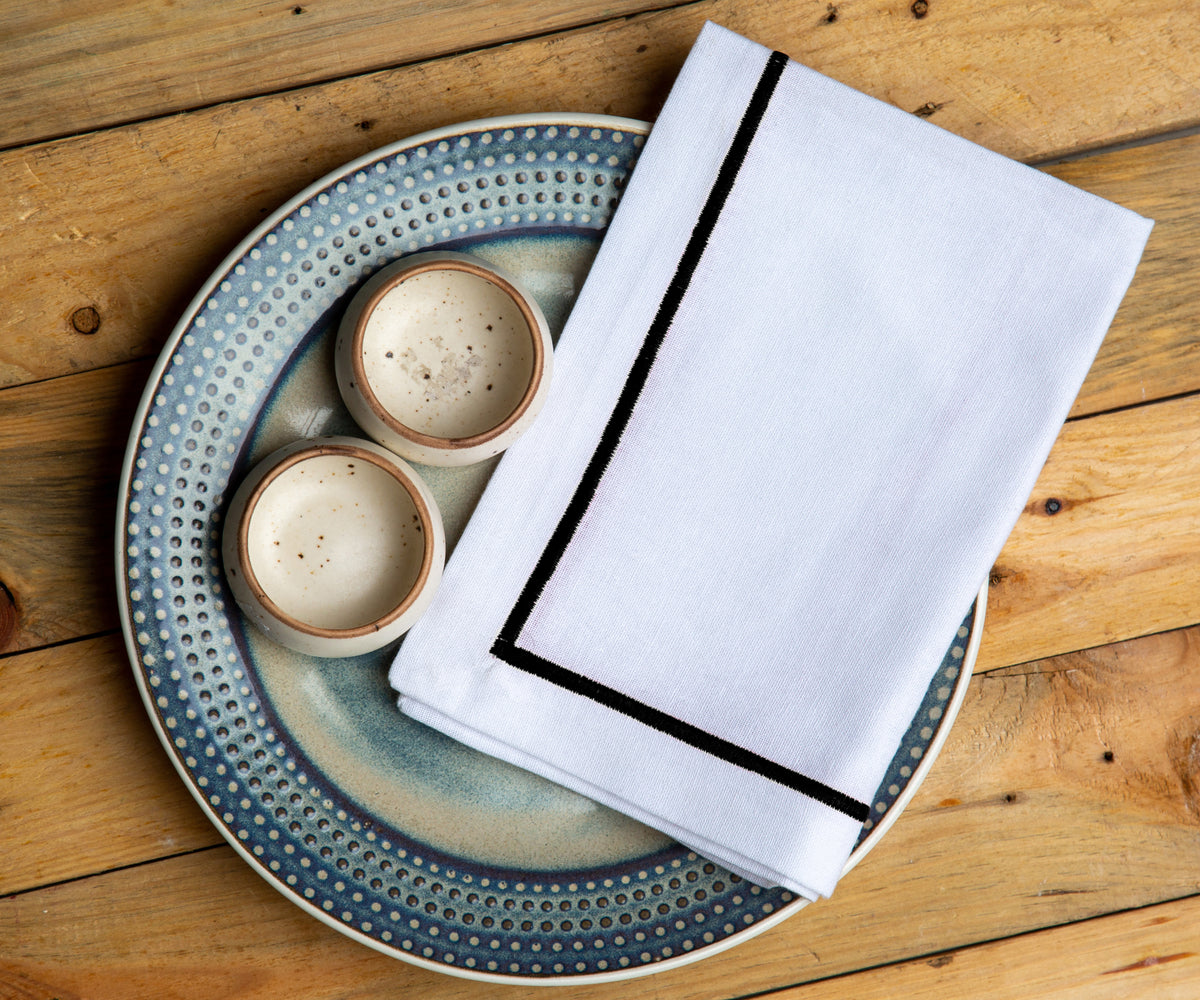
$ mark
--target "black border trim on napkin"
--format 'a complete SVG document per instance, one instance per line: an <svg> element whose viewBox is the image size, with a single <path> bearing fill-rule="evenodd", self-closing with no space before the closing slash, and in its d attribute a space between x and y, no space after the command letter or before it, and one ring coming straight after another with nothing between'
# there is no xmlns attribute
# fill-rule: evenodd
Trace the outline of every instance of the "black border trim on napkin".
<svg viewBox="0 0 1200 1000"><path fill-rule="evenodd" d="M801 793L863 823L869 816L869 806L831 787L705 731L518 646L518 638L592 500L622 436L659 351L727 199L789 57L778 51L771 53L670 282L596 448L567 507L490 651L493 655L515 667L596 702L707 753Z"/></svg>

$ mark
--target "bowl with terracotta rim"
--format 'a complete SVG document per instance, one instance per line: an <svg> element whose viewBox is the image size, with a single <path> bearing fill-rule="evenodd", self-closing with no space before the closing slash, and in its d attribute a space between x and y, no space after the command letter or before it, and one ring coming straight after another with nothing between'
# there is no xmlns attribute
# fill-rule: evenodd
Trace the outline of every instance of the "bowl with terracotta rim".
<svg viewBox="0 0 1200 1000"><path fill-rule="evenodd" d="M340 323L335 348L335 374L345 404L359 426L376 441L407 460L429 465L462 467L500 454L532 424L546 396L552 367L552 343L548 324L535 298L515 278L489 262L465 253L445 251L409 255L376 273L353 298Z"/></svg>
<svg viewBox="0 0 1200 1000"><path fill-rule="evenodd" d="M429 489L414 470L373 442L340 436L294 442L270 454L247 474L232 499L223 538L226 579L240 608L267 637L291 649L316 656L354 656L381 648L402 635L426 609L438 586L445 557L445 539L440 513Z"/></svg>

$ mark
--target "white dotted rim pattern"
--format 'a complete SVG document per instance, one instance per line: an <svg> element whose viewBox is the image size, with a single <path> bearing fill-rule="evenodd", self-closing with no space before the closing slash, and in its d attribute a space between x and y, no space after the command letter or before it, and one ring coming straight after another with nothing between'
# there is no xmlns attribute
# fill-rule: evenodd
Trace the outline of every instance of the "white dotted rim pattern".
<svg viewBox="0 0 1200 1000"><path fill-rule="evenodd" d="M276 386L312 334L378 268L416 250L462 246L474 238L553 231L603 233L649 125L607 116L534 115L489 119L430 132L367 154L309 187L266 220L217 269L171 334L147 385L133 425L119 492L116 560L122 624L134 673L151 721L189 790L225 838L268 882L303 909L364 944L427 968L485 981L559 984L621 979L669 968L717 952L760 932L806 904L786 891L755 887L678 846L629 863L576 872L510 872L442 854L387 826L342 793L293 744L262 693L220 565L220 519L254 429ZM869 851L910 798L936 755L963 697L982 630L985 588L942 665L878 794L848 869Z"/></svg>

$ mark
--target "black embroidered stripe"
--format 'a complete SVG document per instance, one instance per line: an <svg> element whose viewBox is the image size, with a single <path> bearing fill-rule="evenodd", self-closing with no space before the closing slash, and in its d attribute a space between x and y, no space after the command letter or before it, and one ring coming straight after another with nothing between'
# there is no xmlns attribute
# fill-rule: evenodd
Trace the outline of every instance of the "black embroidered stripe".
<svg viewBox="0 0 1200 1000"><path fill-rule="evenodd" d="M862 822L869 816L869 807L828 786L775 763L518 647L519 636L593 499L647 381L656 358L732 188L788 60L782 52L771 53L638 354L633 363L596 448L571 499L493 645L492 654L514 666L620 712L703 751L807 795Z"/></svg>
<svg viewBox="0 0 1200 1000"><path fill-rule="evenodd" d="M694 726L620 692L498 638L492 649L493 655L524 671L620 713L704 752L812 798L862 823L869 817L869 806L831 787Z"/></svg>
<svg viewBox="0 0 1200 1000"><path fill-rule="evenodd" d="M788 58L783 53L772 52L703 208L641 348L631 368L598 444L571 499L500 633L500 637L515 642L591 502L647 380L654 361L740 169L747 150Z"/></svg>

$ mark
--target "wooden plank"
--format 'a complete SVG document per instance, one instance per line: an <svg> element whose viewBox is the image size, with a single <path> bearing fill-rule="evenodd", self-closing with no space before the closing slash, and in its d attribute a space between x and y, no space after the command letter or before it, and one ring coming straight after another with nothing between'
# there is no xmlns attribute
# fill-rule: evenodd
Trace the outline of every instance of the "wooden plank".
<svg viewBox="0 0 1200 1000"><path fill-rule="evenodd" d="M1045 130L1058 133L1057 152L1110 142L1106 120L1127 136L1151 134L1195 123L1200 34L1187 0L1173 0L1146 11L1112 0L1035 9L1025 0L980 5L946 0L926 4L919 17L909 0L873 4L811 0L792 5L785 19L767 0L709 0L677 15L648 17L640 34L660 40L684 24L687 41L704 18L727 25L910 110L926 108L959 127L977 128L982 141L1023 157L1041 156ZM364 72L670 5L670 0L584 0L568 5L539 0L402 3L360 0L349 17L344 5L280 2L268 8L252 0L225 0L193 9L138 0L106 0L82 10L78 6L22 0L0 10L0 37L5 39L6 74L0 85L0 148ZM631 27L617 24L587 35L584 45L610 42L615 31L633 34Z"/></svg>
<svg viewBox="0 0 1200 1000"><path fill-rule="evenodd" d="M1114 0L1065 6L1032 18L1025 0L985 4L935 2L919 22L899 0L876 6L848 0L828 24L827 4L806 2L781 20L773 3L709 0L689 6L558 35L0 154L0 274L6 289L0 316L0 385L26 382L154 354L195 291L230 248L271 210L313 179L372 148L434 126L491 115L557 107L653 119L705 15L787 50L818 68L908 110L938 107L931 121L1013 156L1040 159L1200 119L1200 106L1186 60L1200 59L1200 37L1187 48L1188 31L1200 36L1200 19L1186 21L1158 40L1142 33L1143 10ZM1194 320L1197 299L1187 295L1198 249L1186 234L1174 242L1166 219L1153 238L1178 290L1180 330ZM1184 218L1200 182L1187 159L1176 169L1149 173L1133 194L1159 209L1162 197L1149 194L1159 183L1178 197L1162 209ZM1085 186L1105 173L1107 160L1097 159L1073 177ZM1121 162L1124 176L1161 154L1144 150ZM1128 338L1134 342L1145 327L1135 322ZM1126 373L1140 387L1143 375Z"/></svg>
<svg viewBox="0 0 1200 1000"><path fill-rule="evenodd" d="M1191 396L1067 423L1052 450L1025 509L993 568L984 635L977 666L979 670L1128 638L1133 627L1144 632L1182 627L1200 620L1200 397Z"/></svg>
<svg viewBox="0 0 1200 1000"><path fill-rule="evenodd" d="M148 722L119 636L111 636L0 659L0 843L0 894L218 843L220 836L188 794Z"/></svg>
<svg viewBox="0 0 1200 1000"><path fill-rule="evenodd" d="M113 584L113 555L117 484L134 408L150 367L141 362L0 392L0 539L0 651L10 651L76 638L114 627L117 622Z"/></svg>
<svg viewBox="0 0 1200 1000"><path fill-rule="evenodd" d="M1067 182L1125 206L1156 221L1139 268L1073 408L1073 417L1194 391L1200 387L1200 211L1200 134L1059 164L1047 170Z"/></svg>
<svg viewBox="0 0 1200 1000"><path fill-rule="evenodd" d="M36 892L0 901L0 995L39 1000L55 998L189 1000L199 997L236 997L240 1000L275 1000L279 998L399 996L414 988L423 996L487 995L487 987L420 970L353 943L285 901L252 872L228 847Z"/></svg>
<svg viewBox="0 0 1200 1000"><path fill-rule="evenodd" d="M4 46L5 72L0 78L0 148L12 146L412 62L669 5L670 0L577 0L569 5L546 0L473 0L431 3L414 0L358 0L352 6L307 1L264 4L255 0L223 0L196 5L165 5L149 0L105 0L83 6L58 0L19 0L0 6L0 36Z"/></svg>
<svg viewBox="0 0 1200 1000"><path fill-rule="evenodd" d="M773 994L771 1000L834 1000L840 998L879 1000L962 997L984 1000L1122 1000L1132 997L1190 1000L1200 995L1200 896L1190 898L935 956Z"/></svg>
<svg viewBox="0 0 1200 1000"><path fill-rule="evenodd" d="M652 988L677 998L745 995L1195 893L1200 854L1195 818L1200 807L1200 716L1196 714L1194 677L1200 668L1200 627L977 676L945 748L915 800L874 852L844 879L833 896L722 956L655 977ZM280 898L230 850L223 848L0 899L0 966L11 982L34 983L47 995L129 996L237 995L241 997L379 995L413 984L433 998L489 996L495 989L409 969L337 935ZM183 829L196 809L168 772L138 779L125 751L125 730L149 727L130 695L89 697L94 667L82 661L72 683L58 692L64 726L52 727L41 717L51 706L36 700L20 711L17 725L42 735L51 755L72 717L89 712L105 715L110 729L92 755L121 759L107 799L78 807L18 761L0 797L13 812L37 811L45 800L89 816L96 846L89 863L108 866L100 851L120 851L115 842L127 832L111 813L117 802L138 800L126 783L144 780L143 794L167 804L173 786ZM42 872L71 862L54 861L55 843L15 843L3 826L5 861L36 849ZM619 985L560 991L570 998L625 996ZM194 940L196 926L207 928L202 947ZM513 989L513 996L534 996L538 991Z"/></svg>

